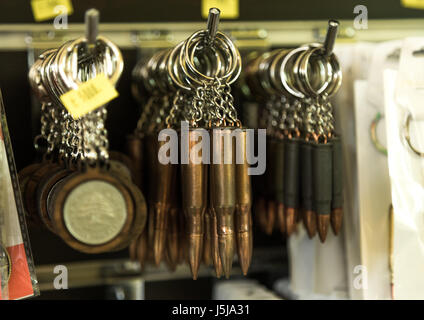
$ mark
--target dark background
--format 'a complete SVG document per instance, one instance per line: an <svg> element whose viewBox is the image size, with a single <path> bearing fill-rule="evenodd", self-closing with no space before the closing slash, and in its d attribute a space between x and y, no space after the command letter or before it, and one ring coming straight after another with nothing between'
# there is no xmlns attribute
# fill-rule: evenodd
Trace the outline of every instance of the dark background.
<svg viewBox="0 0 424 320"><path fill-rule="evenodd" d="M353 8L359 4L367 5L369 19L422 18L424 11L402 8L399 0L359 1L345 0L341 1L331 0L322 1L310 0L286 0L282 1L268 0L240 0L240 21L266 21L348 19L354 19ZM28 66L28 53L24 51L0 51L0 86L2 90L9 128L18 171L35 160L31 119L31 97L27 78ZM83 22L84 12L88 9L94 7L100 10L102 23L174 22L188 22L201 21L201 0L134 1L122 0L117 1L107 0L100 1L80 0L73 0L74 14L68 18L70 23ZM131 72L137 60L137 53L135 49L122 50L125 62L124 72L118 87L120 96L110 104L107 124L111 150L123 150L126 134L130 133L135 126L140 111L130 92ZM48 264L65 263L71 261L104 258L127 257L127 251L100 255L87 255L72 250L59 239L44 229L31 226L29 231L33 253L36 264ZM0 24L34 23L29 0L0 1ZM176 289L169 292L171 283L151 286L152 290L145 297L156 298L174 298L168 293L177 291L180 287L191 288L190 298L200 297L209 298L205 292L211 285L210 281L200 281L195 283L190 280L174 282L171 287ZM255 236L255 246L283 246L284 241L278 233L270 238L256 231ZM101 297L98 291L85 291L89 297ZM53 295L45 294L44 298L61 298L56 291ZM69 292L62 294L65 299L73 295Z"/></svg>
<svg viewBox="0 0 424 320"><path fill-rule="evenodd" d="M315 20L332 18L337 19L352 19L354 7L361 4L367 6L370 19L420 18L424 16L422 11L402 7L399 0L370 0L364 1L350 0L239 0L240 16L238 20L247 21L268 20ZM85 10L94 7L101 10L101 22L117 22L179 22L200 21L201 0L158 0L154 1L106 0L73 0L74 14L69 18L69 22L82 22ZM0 23L33 23L33 18L29 0L18 0L8 1L2 0L0 6Z"/></svg>

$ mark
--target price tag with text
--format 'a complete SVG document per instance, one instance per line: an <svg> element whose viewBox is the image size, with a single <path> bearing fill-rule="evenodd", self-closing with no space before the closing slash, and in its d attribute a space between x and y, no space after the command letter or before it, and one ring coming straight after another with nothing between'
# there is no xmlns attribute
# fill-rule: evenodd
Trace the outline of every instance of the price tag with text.
<svg viewBox="0 0 424 320"><path fill-rule="evenodd" d="M202 0L201 9L203 18L207 18L209 13L209 9L213 7L219 8L221 12L220 17L222 18L235 19L239 17L239 0Z"/></svg>
<svg viewBox="0 0 424 320"><path fill-rule="evenodd" d="M115 88L104 74L98 74L95 78L91 79L84 83L76 89L70 91L62 95L60 98L63 104L75 120L86 114L107 103L118 96L118 93Z"/></svg>
<svg viewBox="0 0 424 320"><path fill-rule="evenodd" d="M31 5L35 21L39 22L42 21L52 19L59 15L64 15L62 14L71 15L73 12L73 8L71 0L31 0Z"/></svg>

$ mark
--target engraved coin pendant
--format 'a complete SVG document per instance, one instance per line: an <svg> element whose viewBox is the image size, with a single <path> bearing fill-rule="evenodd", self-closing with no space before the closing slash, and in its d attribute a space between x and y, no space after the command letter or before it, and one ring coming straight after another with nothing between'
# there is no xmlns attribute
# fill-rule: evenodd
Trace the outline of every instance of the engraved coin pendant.
<svg viewBox="0 0 424 320"><path fill-rule="evenodd" d="M92 245L99 245L107 242L115 238L121 231L127 219L127 209L125 200L122 194L116 187L109 183L99 180L92 180L83 183L69 193L66 199L63 209L63 216L66 227L73 237L85 244Z"/></svg>

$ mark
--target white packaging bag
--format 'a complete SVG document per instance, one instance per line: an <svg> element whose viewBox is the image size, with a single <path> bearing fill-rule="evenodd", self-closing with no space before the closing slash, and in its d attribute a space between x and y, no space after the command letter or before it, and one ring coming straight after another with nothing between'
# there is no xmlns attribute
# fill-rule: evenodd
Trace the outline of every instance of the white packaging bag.
<svg viewBox="0 0 424 320"><path fill-rule="evenodd" d="M360 234L361 262L357 269L358 275L362 276L361 282L353 282L353 290L357 298L368 299L390 299L389 242L389 207L391 203L390 184L387 161L387 156L378 151L371 141L370 134L371 120L375 117L376 109L372 107L367 99L366 93L370 83L365 80L357 80L355 84L355 113L358 177L358 195L360 220ZM380 141L385 144L384 124L382 120L378 127L378 136Z"/></svg>
<svg viewBox="0 0 424 320"><path fill-rule="evenodd" d="M406 39L402 48L399 72L387 69L384 74L385 110L386 116L389 172L392 186L392 199L394 210L394 236L393 259L394 285L394 299L424 299L424 293L424 158L420 157L411 151L405 140L405 121L408 114L414 114L410 127L410 132L414 147L420 150L424 150L424 119L418 110L423 104L415 99L421 93L413 91L420 91L419 76L416 83L413 76L407 74L415 63L410 64L411 48L417 44L424 43L423 39ZM422 69L415 69L414 73L422 73Z"/></svg>

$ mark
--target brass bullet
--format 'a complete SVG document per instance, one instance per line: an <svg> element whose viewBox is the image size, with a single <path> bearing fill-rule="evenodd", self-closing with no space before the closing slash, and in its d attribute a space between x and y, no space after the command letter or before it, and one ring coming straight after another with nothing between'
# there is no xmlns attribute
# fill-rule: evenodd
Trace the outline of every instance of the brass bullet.
<svg viewBox="0 0 424 320"><path fill-rule="evenodd" d="M172 190L175 180L175 165L170 164L160 164L158 157L159 151L162 145L166 143L165 141L155 141L156 169L156 181L157 179L155 194L153 202L154 228L153 251L154 261L157 266L159 265L165 248L167 232L168 217L171 204Z"/></svg>
<svg viewBox="0 0 424 320"><path fill-rule="evenodd" d="M170 259L169 255L169 251L165 251L165 254L164 255L165 259L164 259L167 266L170 271L173 272L176 270L177 264L173 263Z"/></svg>
<svg viewBox="0 0 424 320"><path fill-rule="evenodd" d="M138 186L143 193L145 192L144 178L145 165L144 160L145 162L144 155L144 141L141 135L132 134L127 136L126 144L125 149L126 147L126 152L132 161L133 166L134 170L133 175L133 179L134 183Z"/></svg>
<svg viewBox="0 0 424 320"><path fill-rule="evenodd" d="M211 248L212 244L211 243L212 239L211 232L211 220L212 218L209 209L206 209L204 218L205 226L204 246L203 255L203 262L206 266L210 266L212 263L212 255Z"/></svg>
<svg viewBox="0 0 424 320"><path fill-rule="evenodd" d="M332 210L330 218L332 229L335 235L338 235L340 231L342 225L343 215L343 209L341 208L336 208Z"/></svg>
<svg viewBox="0 0 424 320"><path fill-rule="evenodd" d="M313 238L316 234L317 230L317 216L315 212L311 210L304 210L303 213L303 220L305 228L307 231L308 236L309 238Z"/></svg>
<svg viewBox="0 0 424 320"><path fill-rule="evenodd" d="M153 255L155 266L159 266L160 262L161 262L165 247L167 232L167 227L168 209L165 204L159 203L154 206L154 228L153 251Z"/></svg>
<svg viewBox="0 0 424 320"><path fill-rule="evenodd" d="M170 264L175 268L179 261L179 229L178 231L179 223L178 224L179 216L179 208L173 206L169 211L168 226L168 233L166 238L167 244L167 254Z"/></svg>
<svg viewBox="0 0 424 320"><path fill-rule="evenodd" d="M319 237L321 242L324 243L328 232L328 228L330 223L330 215L324 214L319 214L318 217L317 224Z"/></svg>
<svg viewBox="0 0 424 320"><path fill-rule="evenodd" d="M187 252L185 226L185 218L182 209L181 209L179 217L179 244L180 242L179 249L179 264L183 263L187 261Z"/></svg>
<svg viewBox="0 0 424 320"><path fill-rule="evenodd" d="M147 203L148 207L147 228L147 238L146 243L148 247L148 250L146 258L148 262L153 262L153 248L155 228L154 227L154 202L156 190L157 151L155 147L156 141L155 135L151 134L145 137L146 141L146 170L148 174L148 182Z"/></svg>
<svg viewBox="0 0 424 320"><path fill-rule="evenodd" d="M180 248L181 244L180 239L180 216L183 216L182 210L180 204L181 195L179 187L174 187L171 193L171 207L169 211L168 227L167 244L167 253L170 265L174 271L180 260ZM174 181L175 186L181 186L180 176L177 174L175 174ZM178 166L175 166L176 173L178 173Z"/></svg>
<svg viewBox="0 0 424 320"><path fill-rule="evenodd" d="M275 201L273 200L268 200L268 202L266 214L265 228L265 232L267 235L271 235L273 231L277 214L277 205Z"/></svg>
<svg viewBox="0 0 424 320"><path fill-rule="evenodd" d="M235 163L234 152L232 145L232 130L228 129L219 129L217 128L213 130L212 140L213 150L213 162L210 167L211 182L210 187L212 190L211 204L216 213L217 218L218 232L219 251L222 265L225 276L229 278L232 266L234 252L235 248L234 238L234 216L236 201Z"/></svg>
<svg viewBox="0 0 424 320"><path fill-rule="evenodd" d="M211 231L210 230L212 240L211 245L212 261L215 269L216 277L220 278L223 272L222 267L219 251L219 247L217 227L217 219L216 214L213 209L214 208L210 208L209 211L210 211L211 221L210 227Z"/></svg>
<svg viewBox="0 0 424 320"><path fill-rule="evenodd" d="M251 249L252 237L251 212L251 181L248 172L249 165L247 161L247 156L246 152L247 144L246 130L235 130L235 136L236 142L233 146L236 153L236 157L241 157L236 162L236 205L235 220L236 230L237 250L240 263L243 274L246 275L251 262L252 253ZM239 156L236 152L241 153Z"/></svg>
<svg viewBox="0 0 424 320"><path fill-rule="evenodd" d="M281 203L277 203L277 219L280 232L284 234L286 231L286 219L284 209L284 205Z"/></svg>
<svg viewBox="0 0 424 320"><path fill-rule="evenodd" d="M192 161L191 153L195 151L194 147L199 143L202 136L200 131L195 129L191 129L188 134L189 152L189 164L181 164L181 174L183 201L183 208L185 216L186 226L186 231L188 244L188 257L193 279L197 279L198 270L200 265L203 254L204 222L204 215L207 204L207 165L201 160L199 164ZM201 150L197 156L202 157Z"/></svg>
<svg viewBox="0 0 424 320"><path fill-rule="evenodd" d="M286 226L286 232L287 236L289 236L295 231L296 225L296 210L293 208L285 208Z"/></svg>

